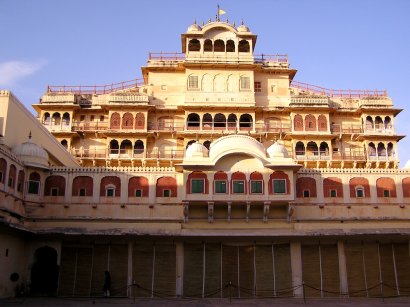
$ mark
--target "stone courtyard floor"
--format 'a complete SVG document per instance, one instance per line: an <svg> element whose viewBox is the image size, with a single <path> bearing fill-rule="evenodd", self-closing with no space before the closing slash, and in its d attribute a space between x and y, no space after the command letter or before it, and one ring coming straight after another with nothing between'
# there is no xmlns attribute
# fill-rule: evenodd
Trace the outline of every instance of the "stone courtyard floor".
<svg viewBox="0 0 410 307"><path fill-rule="evenodd" d="M305 299L307 300L293 298L285 299L281 298L275 299L234 299L230 302L229 298L219 299L149 299L141 299L117 298L99 298L95 299L83 298L46 298L24 298L0 299L0 306L4 307L15 306L33 306L44 307L51 306L55 307L64 306L100 306L104 307L113 306L150 306L157 307L164 306L168 307L195 306L201 307L212 306L270 306L274 305L279 306L302 306L306 305L311 306L330 306L334 307L351 306L385 306L410 306L410 297L390 298L383 299L379 298L359 298Z"/></svg>

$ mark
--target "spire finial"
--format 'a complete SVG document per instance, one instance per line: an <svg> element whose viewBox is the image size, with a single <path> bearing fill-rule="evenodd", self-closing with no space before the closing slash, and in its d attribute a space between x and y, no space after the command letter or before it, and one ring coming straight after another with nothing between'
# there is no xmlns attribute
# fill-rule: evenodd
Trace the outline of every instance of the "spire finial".
<svg viewBox="0 0 410 307"><path fill-rule="evenodd" d="M229 20L227 16L226 20L226 24L227 22L229 25Z"/></svg>
<svg viewBox="0 0 410 307"><path fill-rule="evenodd" d="M241 25L245 25L244 24L243 18L241 21Z"/></svg>
<svg viewBox="0 0 410 307"><path fill-rule="evenodd" d="M204 25L204 21L202 21L202 28Z"/></svg>
<svg viewBox="0 0 410 307"><path fill-rule="evenodd" d="M233 23L233 27L235 28L236 27L236 23L234 21Z"/></svg>
<svg viewBox="0 0 410 307"><path fill-rule="evenodd" d="M197 23L196 22L196 18L194 21L195 26Z"/></svg>

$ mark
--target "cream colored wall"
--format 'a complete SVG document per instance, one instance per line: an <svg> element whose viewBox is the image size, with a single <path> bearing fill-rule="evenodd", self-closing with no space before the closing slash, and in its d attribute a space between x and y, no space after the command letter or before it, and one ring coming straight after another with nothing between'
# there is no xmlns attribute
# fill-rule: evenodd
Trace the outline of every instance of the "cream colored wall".
<svg viewBox="0 0 410 307"><path fill-rule="evenodd" d="M4 138L5 144L11 148L15 145L28 141L28 136L31 130L33 142L39 144L56 158L56 164L74 167L79 164L76 161L67 151L22 104L15 96L8 91L1 91L0 98L0 112L6 111L5 116L6 118L4 130L5 134ZM21 123L25 123L22 127Z"/></svg>
<svg viewBox="0 0 410 307"><path fill-rule="evenodd" d="M262 92L255 92L255 100L257 106L272 107L279 107L288 106L290 102L289 79L288 75L283 74L283 75L272 74L255 72L254 79L255 82L261 82L262 88Z"/></svg>
<svg viewBox="0 0 410 307"><path fill-rule="evenodd" d="M16 286L26 282L27 278L25 267L25 241L23 237L17 233L9 232L3 229L0 232L0 297L14 297ZM19 279L15 282L10 281L10 275L13 273L19 273Z"/></svg>

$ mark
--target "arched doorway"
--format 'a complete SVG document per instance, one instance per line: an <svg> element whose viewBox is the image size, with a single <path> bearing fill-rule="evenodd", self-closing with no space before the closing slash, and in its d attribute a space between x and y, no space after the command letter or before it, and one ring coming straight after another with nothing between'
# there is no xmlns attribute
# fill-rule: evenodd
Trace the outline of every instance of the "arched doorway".
<svg viewBox="0 0 410 307"><path fill-rule="evenodd" d="M39 248L35 251L35 261L31 269L31 294L44 295L52 295L56 294L58 283L59 268L57 264L57 252L54 248L47 246Z"/></svg>

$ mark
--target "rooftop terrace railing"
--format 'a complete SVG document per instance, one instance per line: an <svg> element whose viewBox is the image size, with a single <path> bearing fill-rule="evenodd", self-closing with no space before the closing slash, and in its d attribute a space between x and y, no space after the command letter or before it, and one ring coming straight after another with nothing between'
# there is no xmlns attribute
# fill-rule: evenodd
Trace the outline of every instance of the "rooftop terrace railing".
<svg viewBox="0 0 410 307"><path fill-rule="evenodd" d="M47 94L54 93L61 93L84 94L107 94L118 91L133 88L137 88L145 84L143 78L138 78L140 79L135 79L127 81L103 85L90 85L92 86L84 85L52 85L47 87Z"/></svg>
<svg viewBox="0 0 410 307"><path fill-rule="evenodd" d="M309 92L313 94L324 96L332 97L351 98L376 97L387 97L387 90L351 90L329 89L322 87L301 82L295 81L291 81L290 87L300 90Z"/></svg>

